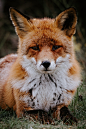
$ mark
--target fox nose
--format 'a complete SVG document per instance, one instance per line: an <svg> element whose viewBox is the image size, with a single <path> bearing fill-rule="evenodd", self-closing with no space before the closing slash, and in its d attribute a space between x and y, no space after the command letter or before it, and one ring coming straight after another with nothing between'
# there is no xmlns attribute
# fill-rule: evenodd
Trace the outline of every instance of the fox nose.
<svg viewBox="0 0 86 129"><path fill-rule="evenodd" d="M46 69L50 66L50 62L48 61L43 61L42 64Z"/></svg>

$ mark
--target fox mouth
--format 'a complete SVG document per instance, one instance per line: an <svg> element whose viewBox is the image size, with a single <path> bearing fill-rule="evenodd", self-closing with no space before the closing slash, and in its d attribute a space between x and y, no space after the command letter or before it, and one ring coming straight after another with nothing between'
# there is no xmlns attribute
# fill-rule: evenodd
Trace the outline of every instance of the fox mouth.
<svg viewBox="0 0 86 129"><path fill-rule="evenodd" d="M53 70L46 69L44 70L42 71L51 71Z"/></svg>
<svg viewBox="0 0 86 129"><path fill-rule="evenodd" d="M41 73L47 73L45 74L49 73L52 73L53 71L54 70L45 69L44 70L40 70Z"/></svg>
<svg viewBox="0 0 86 129"><path fill-rule="evenodd" d="M49 69L49 67L44 67L43 71L51 71L53 70Z"/></svg>
<svg viewBox="0 0 86 129"><path fill-rule="evenodd" d="M50 70L43 70L46 71L52 71Z"/></svg>

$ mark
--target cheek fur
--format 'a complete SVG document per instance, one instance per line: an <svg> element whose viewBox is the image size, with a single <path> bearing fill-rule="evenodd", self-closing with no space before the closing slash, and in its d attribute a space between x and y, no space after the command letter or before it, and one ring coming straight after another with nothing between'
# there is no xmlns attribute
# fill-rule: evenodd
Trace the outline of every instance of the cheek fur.
<svg viewBox="0 0 86 129"><path fill-rule="evenodd" d="M66 53L65 53L63 48L62 47L52 52L53 54L54 59L56 62L57 58L61 57L59 56L65 57Z"/></svg>
<svg viewBox="0 0 86 129"><path fill-rule="evenodd" d="M34 50L29 50L28 55L27 53L27 57L34 58L36 61L37 59L37 57L39 52Z"/></svg>
<svg viewBox="0 0 86 129"><path fill-rule="evenodd" d="M31 59L32 62L35 66L37 63L34 57L32 58Z"/></svg>

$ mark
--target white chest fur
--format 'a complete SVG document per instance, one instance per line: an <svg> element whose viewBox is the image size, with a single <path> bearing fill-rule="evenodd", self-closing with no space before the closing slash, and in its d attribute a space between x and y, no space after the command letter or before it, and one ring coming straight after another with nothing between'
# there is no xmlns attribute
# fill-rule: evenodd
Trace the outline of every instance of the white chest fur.
<svg viewBox="0 0 86 129"><path fill-rule="evenodd" d="M59 62L58 65L53 73L45 73L47 74L41 73L36 71L35 66L31 61L27 61L27 60L22 63L22 67L25 68L29 75L29 77L24 78L26 79L25 81L19 80L13 80L12 83L13 87L14 87L18 89L23 92L27 92L30 91L31 95L24 96L20 98L23 101L29 106L35 109L40 109L48 111L49 109L55 107L57 105L61 104L65 104L67 105L69 101L71 101L73 94L71 92L67 92L67 90L76 90L76 89L79 85L80 81L76 76L76 78L73 76L68 76L68 71L71 66L71 64L67 58L67 60Z"/></svg>
<svg viewBox="0 0 86 129"><path fill-rule="evenodd" d="M77 83L77 79L75 82L74 79L71 77L66 76L63 78L62 76L58 76L56 74L57 78L56 78L51 74L44 74L40 76L38 80L38 78L34 78L29 84L28 87L29 91L30 89L31 95L26 96L21 99L29 105L27 106L29 106L35 109L40 109L48 111L50 107L52 108L56 106L57 105L61 104L65 104L67 105L70 100L71 102L72 97L73 97L72 93L68 93L67 90L72 90L76 89L76 86L78 82L79 84L79 80ZM21 87L22 92L24 89L22 88Z"/></svg>

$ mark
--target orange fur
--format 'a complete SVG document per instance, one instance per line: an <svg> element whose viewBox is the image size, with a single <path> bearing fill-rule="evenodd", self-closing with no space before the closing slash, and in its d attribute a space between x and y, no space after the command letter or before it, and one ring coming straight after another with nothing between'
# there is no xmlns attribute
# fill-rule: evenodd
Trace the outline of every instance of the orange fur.
<svg viewBox="0 0 86 129"><path fill-rule="evenodd" d="M70 56L72 66L71 66L67 72L68 72L68 77L74 76L72 77L75 78L79 77L78 78L80 81L80 67L78 63L75 58L74 53L72 41L72 36L75 32L75 28L77 20L76 14L74 9L72 8L66 10L57 16L56 19L51 19L47 18L41 19L29 19L25 17L15 10L16 9L11 8L10 10L11 18L12 20L19 38L18 56L10 56L12 55L7 56L1 61L0 66L0 77L5 75L1 75L5 68L7 68L7 74L5 78L4 76L4 80L0 80L1 84L0 85L0 105L3 109L12 108L16 111L17 117L20 117L24 115L24 111L33 110L34 110L34 108L27 105L29 104L22 100L22 98L26 98L28 95L32 100L33 95L30 92L30 90L26 91L21 91L21 87L19 85L23 85L21 84L26 81L26 78L30 79L30 73L28 73L28 70L24 68L22 64L20 63L25 61L24 60L23 56L26 56L27 60L34 58L36 62L41 61L42 63L46 60L52 62L56 63L56 60L60 57L64 60L67 54L71 55ZM54 105L56 106L56 110L53 114L53 117L57 116L57 119L59 119L59 114L60 110L63 106L67 106L70 104L71 100L67 100L67 104L63 103L58 105ZM76 86L75 89L72 90L66 89L65 93L66 92L72 94L73 97L78 86ZM69 22L71 22L69 18L67 25L65 19L72 17L72 22L68 27ZM19 88L14 85L16 85L19 80L21 82L17 85L19 86ZM10 64L9 67L5 66L9 64ZM52 47L58 47L58 49L54 48ZM45 102L47 106L47 100ZM51 78L49 79L53 82ZM26 64L23 65L27 65L27 62ZM39 67L41 66L40 64Z"/></svg>

